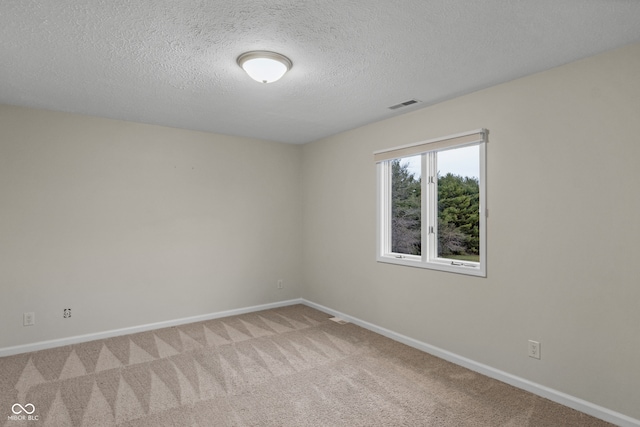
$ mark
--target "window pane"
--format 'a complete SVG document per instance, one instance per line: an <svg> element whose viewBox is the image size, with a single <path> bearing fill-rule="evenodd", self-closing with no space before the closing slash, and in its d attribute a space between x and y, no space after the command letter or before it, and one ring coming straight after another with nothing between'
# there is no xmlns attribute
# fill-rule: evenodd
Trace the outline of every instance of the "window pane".
<svg viewBox="0 0 640 427"><path fill-rule="evenodd" d="M479 231L480 227L479 208L479 172L480 156L479 145L442 151L437 153L438 184L438 207L437 240L438 252L436 256L456 260L479 262L479 250L480 244Z"/></svg>
<svg viewBox="0 0 640 427"><path fill-rule="evenodd" d="M414 255L421 255L421 155L392 160L391 165L391 183L392 187L391 198L391 216L392 252Z"/></svg>

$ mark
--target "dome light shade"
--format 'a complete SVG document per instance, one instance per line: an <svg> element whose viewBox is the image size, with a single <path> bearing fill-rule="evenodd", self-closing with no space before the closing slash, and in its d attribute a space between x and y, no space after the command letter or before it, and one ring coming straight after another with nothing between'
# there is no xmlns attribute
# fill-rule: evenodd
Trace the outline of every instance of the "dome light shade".
<svg viewBox="0 0 640 427"><path fill-rule="evenodd" d="M240 67L244 69L251 78L261 83L270 83L279 80L288 70L292 68L292 62L286 57L278 53L266 51L252 51L244 53L237 58L237 62Z"/></svg>

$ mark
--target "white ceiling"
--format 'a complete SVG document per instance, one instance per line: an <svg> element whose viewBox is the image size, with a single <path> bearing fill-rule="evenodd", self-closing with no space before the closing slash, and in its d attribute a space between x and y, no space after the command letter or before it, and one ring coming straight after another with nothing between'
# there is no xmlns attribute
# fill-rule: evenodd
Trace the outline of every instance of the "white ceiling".
<svg viewBox="0 0 640 427"><path fill-rule="evenodd" d="M118 119L293 143L303 143L546 69L640 40L640 0L153 0L2 0L0 4L0 103L73 112ZM292 70L276 83L262 85L250 79L235 63L237 56L249 50L272 50L287 55L294 63ZM394 111L387 107L416 97L423 103Z"/></svg>

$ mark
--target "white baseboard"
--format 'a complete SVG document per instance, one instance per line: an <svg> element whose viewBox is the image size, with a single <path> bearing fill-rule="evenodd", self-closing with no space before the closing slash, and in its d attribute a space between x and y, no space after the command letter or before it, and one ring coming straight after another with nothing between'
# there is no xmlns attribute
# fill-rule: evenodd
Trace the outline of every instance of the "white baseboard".
<svg viewBox="0 0 640 427"><path fill-rule="evenodd" d="M622 427L640 427L640 420L635 419L584 400L550 388L494 368L445 350L403 335L351 316L302 298L301 303L329 314L339 317L364 328L430 354L513 386L527 391L573 409Z"/></svg>
<svg viewBox="0 0 640 427"><path fill-rule="evenodd" d="M106 331L39 342L9 347L0 348L0 357L52 348L57 347L113 337L180 325L242 314L286 306L303 303L302 298L283 301L236 309L172 320Z"/></svg>

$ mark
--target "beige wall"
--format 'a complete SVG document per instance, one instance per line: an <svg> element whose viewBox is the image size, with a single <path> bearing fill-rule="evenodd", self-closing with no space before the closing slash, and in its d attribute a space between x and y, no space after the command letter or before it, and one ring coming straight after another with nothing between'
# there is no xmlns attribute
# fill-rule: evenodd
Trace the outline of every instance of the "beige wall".
<svg viewBox="0 0 640 427"><path fill-rule="evenodd" d="M476 361L619 412L640 420L640 271L640 44L614 51L308 144L303 147L303 208L304 298ZM489 129L488 160L488 275L486 279L375 262L375 169L372 153L381 149L484 127ZM542 360L527 358L527 339L540 340Z"/></svg>
<svg viewBox="0 0 640 427"><path fill-rule="evenodd" d="M2 298L0 348L183 318L300 297L300 173L301 147L297 146L37 110L0 106L0 292ZM36 312L36 326L22 327L22 312ZM72 308L72 318L63 320L63 308ZM284 279L284 290L276 290L277 279Z"/></svg>

